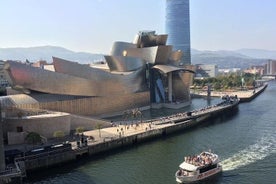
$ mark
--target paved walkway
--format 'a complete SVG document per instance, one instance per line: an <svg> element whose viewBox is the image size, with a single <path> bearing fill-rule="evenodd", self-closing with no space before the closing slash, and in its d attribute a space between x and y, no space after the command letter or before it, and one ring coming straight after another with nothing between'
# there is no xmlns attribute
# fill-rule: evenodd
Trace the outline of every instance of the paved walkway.
<svg viewBox="0 0 276 184"><path fill-rule="evenodd" d="M88 145L98 144L98 143L107 141L115 139L122 137L125 137L145 132L150 130L159 129L166 127L174 126L175 125L175 121L183 121L183 122L191 118L192 116L188 116L186 111L181 113L179 113L168 116L150 120L141 122L139 121L135 121L134 123L128 122L120 122L120 125L116 124L115 123L113 127L108 127L106 128L88 131L86 131L82 134L87 138L88 142ZM223 102L219 105L215 105L206 107L192 111L193 116L197 116L221 109L232 104L225 102ZM76 142L72 142L73 147L77 147Z"/></svg>
<svg viewBox="0 0 276 184"><path fill-rule="evenodd" d="M237 95L238 98L249 98L256 93L264 88L266 86L262 86L260 87L255 89L242 91L222 91L224 92L216 91L212 91L211 94L212 97L221 97L225 95L233 96ZM194 92L196 93L190 92L193 94L203 96L207 96L207 92L205 91L203 92Z"/></svg>
<svg viewBox="0 0 276 184"><path fill-rule="evenodd" d="M114 125L113 127L104 128L99 130L93 130L84 132L83 134L88 137L88 144L95 144L113 139L115 139L121 137L129 136L137 134L142 133L149 130L157 129L170 126L174 123L173 122L164 124L156 124L156 123L161 121L153 121L151 122L136 122L136 124L134 124ZM92 135L93 139L90 138Z"/></svg>

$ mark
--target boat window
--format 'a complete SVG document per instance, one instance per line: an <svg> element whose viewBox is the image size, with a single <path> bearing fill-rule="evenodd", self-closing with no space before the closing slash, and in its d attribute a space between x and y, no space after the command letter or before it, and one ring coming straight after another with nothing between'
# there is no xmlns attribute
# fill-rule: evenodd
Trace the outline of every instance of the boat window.
<svg viewBox="0 0 276 184"><path fill-rule="evenodd" d="M206 167L204 167L199 170L200 172L201 173L202 173L215 168L217 167L217 164L213 164L215 165L210 165Z"/></svg>

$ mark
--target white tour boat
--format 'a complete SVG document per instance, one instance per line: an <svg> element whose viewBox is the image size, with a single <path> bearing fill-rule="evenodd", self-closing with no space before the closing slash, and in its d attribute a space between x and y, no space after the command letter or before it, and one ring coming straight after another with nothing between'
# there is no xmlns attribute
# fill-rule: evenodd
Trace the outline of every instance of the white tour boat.
<svg viewBox="0 0 276 184"><path fill-rule="evenodd" d="M187 183L202 180L206 178L216 174L222 171L222 167L219 163L219 160L218 155L210 152L202 152L202 153L198 155L185 157L183 162L179 165L179 170L175 173L176 181L179 183Z"/></svg>

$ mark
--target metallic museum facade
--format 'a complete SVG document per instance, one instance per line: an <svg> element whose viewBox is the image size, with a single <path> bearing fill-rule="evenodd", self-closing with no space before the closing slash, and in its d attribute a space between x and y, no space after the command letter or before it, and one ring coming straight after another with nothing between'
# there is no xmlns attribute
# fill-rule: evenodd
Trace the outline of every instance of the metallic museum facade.
<svg viewBox="0 0 276 184"><path fill-rule="evenodd" d="M194 66L181 64L182 53L180 50L174 51L172 45L166 45L168 35L158 35L153 31L144 31L137 34L134 39L133 43L123 42L115 42L112 47L111 54L105 56L107 69L96 68L55 57L53 57L53 63L55 71L46 70L42 68L34 67L29 64L13 61L6 61L4 69L9 82L13 88L22 92L22 94L5 96L0 99L2 108L8 116L8 110L16 108L21 109L40 109L63 112L81 115L106 116L110 115L121 114L126 110L134 108L153 107L179 107L190 103L190 98L189 87L192 81L194 70Z"/></svg>
<svg viewBox="0 0 276 184"><path fill-rule="evenodd" d="M183 51L183 55L182 62L185 64L191 64L190 43L190 23L189 4L189 0L166 0L166 32L169 36L168 40L168 44L169 44L173 45L174 49Z"/></svg>

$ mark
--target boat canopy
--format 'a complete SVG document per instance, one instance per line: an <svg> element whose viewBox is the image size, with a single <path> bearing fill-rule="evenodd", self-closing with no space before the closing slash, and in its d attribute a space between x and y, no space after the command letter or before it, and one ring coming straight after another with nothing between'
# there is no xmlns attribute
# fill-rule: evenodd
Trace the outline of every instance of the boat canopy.
<svg viewBox="0 0 276 184"><path fill-rule="evenodd" d="M193 165L186 162L184 162L182 163L178 166L182 169L190 171L196 171L198 168L198 166Z"/></svg>

